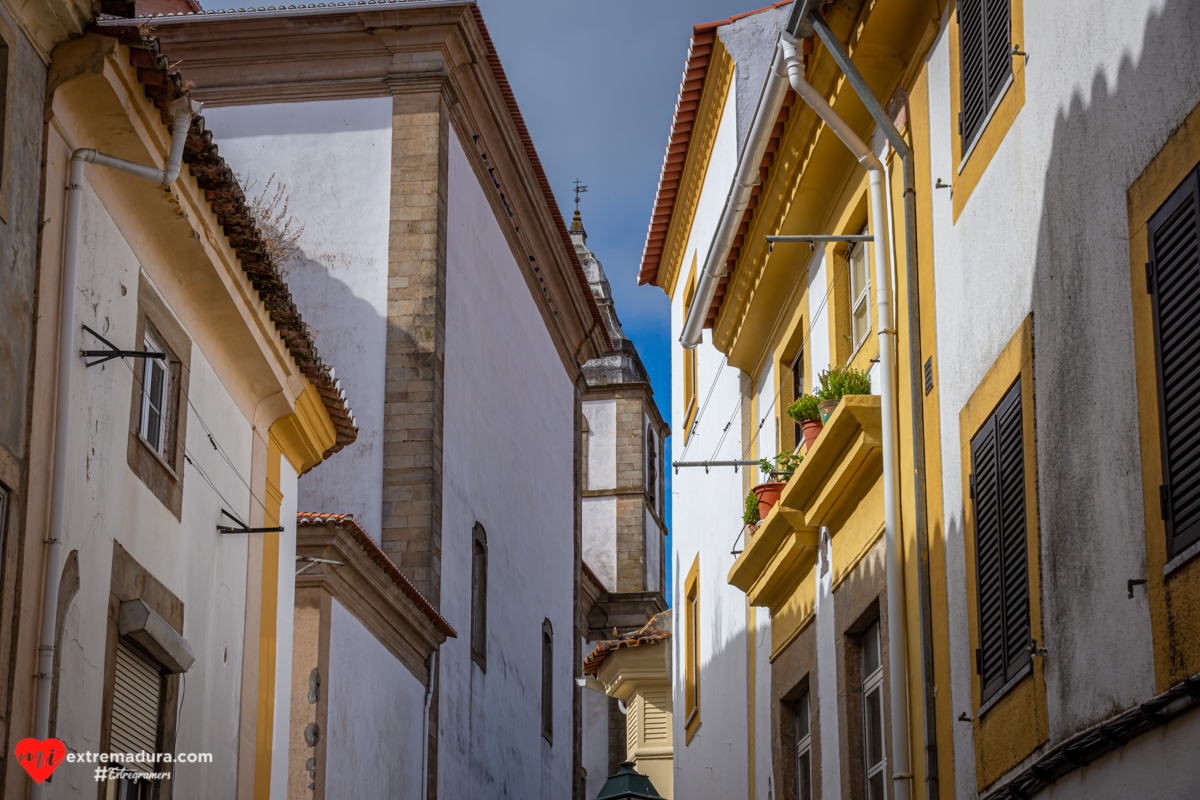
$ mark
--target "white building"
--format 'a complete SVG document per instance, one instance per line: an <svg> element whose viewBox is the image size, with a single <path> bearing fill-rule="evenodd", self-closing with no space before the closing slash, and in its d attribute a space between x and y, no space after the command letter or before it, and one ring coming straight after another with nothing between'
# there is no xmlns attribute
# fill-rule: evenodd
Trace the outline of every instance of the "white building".
<svg viewBox="0 0 1200 800"><path fill-rule="evenodd" d="M317 471L301 483L300 511L351 513L458 634L438 650L428 714L429 745L406 739L395 748L425 754L428 797L563 797L582 776L579 700L582 542L579 501L584 363L609 350L608 334L476 6L462 2L332 6L154 19L166 52L186 63L231 165L262 184L271 176L287 185L291 212L307 224L289 274L347 388L358 400L361 449L339 469ZM395 683L405 708L426 708L423 680ZM373 731L383 722L366 716L361 722Z"/></svg>

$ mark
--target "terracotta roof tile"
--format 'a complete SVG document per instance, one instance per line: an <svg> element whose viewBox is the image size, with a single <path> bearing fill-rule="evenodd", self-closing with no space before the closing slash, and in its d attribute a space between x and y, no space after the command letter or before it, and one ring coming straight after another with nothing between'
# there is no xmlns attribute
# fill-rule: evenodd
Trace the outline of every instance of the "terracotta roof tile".
<svg viewBox="0 0 1200 800"><path fill-rule="evenodd" d="M351 514L341 514L310 512L297 513L297 526L333 524L339 525L354 538L373 561L383 568L396 585L404 592L447 637L457 638L456 632L448 622L416 588Z"/></svg>
<svg viewBox="0 0 1200 800"><path fill-rule="evenodd" d="M317 389L337 431L334 445L322 455L326 458L356 440L358 429L355 418L333 368L322 362L312 333L301 317L279 267L265 250L261 236L236 176L221 157L202 116L197 115L191 123L182 159L211 207L236 253L246 276L254 288L298 368ZM187 92L181 75L160 52L158 40L133 27L92 25L91 30L100 35L115 38L129 48L131 66L135 67L146 94L159 110L162 124L170 124L168 104Z"/></svg>
<svg viewBox="0 0 1200 800"><path fill-rule="evenodd" d="M584 661L584 674L595 675L604 661L616 650L663 642L671 637L671 610L669 609L653 616L642 629L613 639L599 642Z"/></svg>

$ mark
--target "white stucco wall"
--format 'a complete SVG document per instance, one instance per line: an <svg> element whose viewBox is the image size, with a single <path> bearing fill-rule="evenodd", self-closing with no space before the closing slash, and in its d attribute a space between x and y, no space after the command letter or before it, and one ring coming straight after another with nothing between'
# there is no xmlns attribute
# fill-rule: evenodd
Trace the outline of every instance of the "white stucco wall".
<svg viewBox="0 0 1200 800"><path fill-rule="evenodd" d="M594 800L607 778L609 769L608 710L609 699L605 693L597 689L585 688L582 693L582 761L586 774L586 788L584 800ZM581 645L583 656L586 657L594 647L594 643L583 641Z"/></svg>
<svg viewBox="0 0 1200 800"><path fill-rule="evenodd" d="M686 637L682 621L673 640L675 727L675 797L744 797L748 787L747 694L748 651L745 595L725 581L734 557L729 553L742 526L742 474L729 468L684 468L672 477L672 511L674 591L673 606L682 609L685 579L696 557L700 554L700 726L689 744L685 741L684 678ZM697 349L698 403L703 406L712 388L712 395L687 444L684 433L683 351L672 344L672 418L677 435L670 437L672 462L742 458L740 415L741 371L723 365L723 356L711 345L711 333L707 331ZM672 343L678 340L683 324L683 288L694 253L701 269L736 166L736 106L732 91L726 103L684 257L683 269L672 304ZM718 447L725 424L733 420L722 446Z"/></svg>
<svg viewBox="0 0 1200 800"><path fill-rule="evenodd" d="M1179 65L1200 61L1200 7L1186 0L1136 0L1093 13L1090 4L1025 4L1023 50L1029 52L1024 104L956 221L949 191L933 193L935 274L947 573L951 639L951 690L955 710L970 708L971 655L967 646L962 480L957 415L1026 314L1034 314L1034 363L1042 590L1047 700L1052 743L1154 694L1150 616L1145 593L1122 591L1128 578L1145 577L1145 550L1132 326L1131 288L1126 191L1200 98L1200 75ZM957 166L951 162L950 53L945 21L929 58L930 132L934 157L928 178L948 182ZM969 726L955 726L955 777L960 795L974 792L976 776ZM1151 783L1131 783L1148 796L1161 773L1149 759L1138 773ZM1081 796L1059 784L1054 797Z"/></svg>
<svg viewBox="0 0 1200 800"><path fill-rule="evenodd" d="M569 797L572 765L573 609L574 389L527 284L468 159L479 157L451 134L449 153L442 574L442 611L461 636L443 644L440 667L439 797ZM489 549L487 673L469 658L471 529L477 520L487 528ZM540 734L541 639L543 618L550 618L554 633L554 742L549 745Z"/></svg>
<svg viewBox="0 0 1200 800"><path fill-rule="evenodd" d="M66 610L62 643L59 691L56 734L73 751L98 751L102 721L108 609L114 541L184 603L183 635L197 659L183 679L184 694L176 745L179 751L213 752L213 765L183 765L177 770L176 798L203 798L235 795L247 555L247 537L222 536L215 530L224 496L235 513L248 514L252 500L238 475L251 480L252 430L198 346L191 346L187 434L183 445L212 480L214 490L191 465L184 469L182 520L176 519L127 465L128 432L134 380L133 364L120 360L87 369L82 359L73 359L63 556L77 552L81 586ZM76 321L90 326L121 347L134 346L140 262L84 177ZM94 771L85 764L64 764L46 786L46 798L95 796ZM56 319L58 276L42 274L41 318ZM205 426L234 464L228 465L208 442ZM76 328L78 347L93 347L86 334ZM19 683L18 691L31 691L32 683ZM58 177L50 176L52 185L62 186Z"/></svg>
<svg viewBox="0 0 1200 800"><path fill-rule="evenodd" d="M589 497L582 500L583 560L609 591L616 591L616 544L617 522L617 499L613 497Z"/></svg>
<svg viewBox="0 0 1200 800"><path fill-rule="evenodd" d="M616 399L583 402L583 412L588 424L588 459L587 490L610 489L616 486Z"/></svg>
<svg viewBox="0 0 1200 800"><path fill-rule="evenodd" d="M220 152L232 169L258 185L247 194L255 196L272 175L288 187L289 211L304 226L299 255L288 266L287 281L306 322L315 330L316 343L325 361L335 365L360 429L357 442L339 453L335 466L320 465L301 479L300 511L353 513L366 530L378 537L381 528L383 456L382 435L385 375L387 266L390 197L391 97L210 108L204 109L206 123L220 143Z"/></svg>
<svg viewBox="0 0 1200 800"><path fill-rule="evenodd" d="M425 688L335 597L331 607L329 671L323 690L327 692L329 714L325 736L327 745L325 785L327 797L396 798L419 798L423 750L421 741Z"/></svg>

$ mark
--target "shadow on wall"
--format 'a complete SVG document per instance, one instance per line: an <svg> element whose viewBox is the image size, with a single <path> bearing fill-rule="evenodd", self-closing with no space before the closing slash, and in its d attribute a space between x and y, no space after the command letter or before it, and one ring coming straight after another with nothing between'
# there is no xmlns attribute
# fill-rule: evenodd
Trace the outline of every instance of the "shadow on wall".
<svg viewBox="0 0 1200 800"><path fill-rule="evenodd" d="M1095 71L1089 94L1077 89L1057 115L1044 182L1032 293L1043 612L1047 646L1055 658L1046 658L1048 692L1061 711L1057 726L1051 709L1051 740L1061 739L1154 694L1149 611L1145 592L1128 600L1125 580L1145 576L1146 565L1131 293L1145 292L1144 285L1131 285L1127 190L1200 99L1200 5L1194 0L1168 0L1146 20L1138 61L1123 53L1114 85L1102 69Z"/></svg>
<svg viewBox="0 0 1200 800"><path fill-rule="evenodd" d="M288 262L288 281L298 307L313 332L323 359L334 366L361 429L357 441L338 456L336 470L322 469L323 463L301 478L298 510L356 514L373 537L379 538L379 502L370 507L362 499L371 491L378 493L381 486L365 487L363 481L374 463L382 470L382 416L386 319L368 302L356 294L351 287L331 273L329 266L302 251Z"/></svg>

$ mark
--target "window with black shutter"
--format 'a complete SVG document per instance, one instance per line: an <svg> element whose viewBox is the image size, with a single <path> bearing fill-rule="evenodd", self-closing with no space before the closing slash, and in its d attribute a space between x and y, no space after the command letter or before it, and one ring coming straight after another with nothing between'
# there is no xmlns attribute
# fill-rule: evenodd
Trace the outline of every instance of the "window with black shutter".
<svg viewBox="0 0 1200 800"><path fill-rule="evenodd" d="M1147 280L1152 299L1157 365L1159 411L1163 466L1163 483L1160 490L1161 513L1166 525L1168 558L1172 558L1200 540L1200 366L1200 333L1196 323L1200 306L1200 265L1197 212L1200 207L1200 179L1194 171L1150 220L1148 228L1150 259Z"/></svg>
<svg viewBox="0 0 1200 800"><path fill-rule="evenodd" d="M541 705L542 736L549 742L553 742L553 635L551 623L548 619L544 619L542 630L542 682Z"/></svg>
<svg viewBox="0 0 1200 800"><path fill-rule="evenodd" d="M1012 74L1011 12L1010 0L960 0L958 8L958 20L960 28L961 80L961 108L959 124L964 154L974 141L993 106L1004 93Z"/></svg>
<svg viewBox="0 0 1200 800"><path fill-rule="evenodd" d="M994 412L981 427L971 442L972 472L970 479L974 513L978 607L978 649L976 653L976 670L980 677L981 702L985 702L1015 677L1030 661L1031 630L1030 626L1024 444L1021 391L1019 378Z"/></svg>
<svg viewBox="0 0 1200 800"><path fill-rule="evenodd" d="M488 552L486 531L480 523L476 522L473 529L471 603L471 657L486 673L487 613L487 590Z"/></svg>

